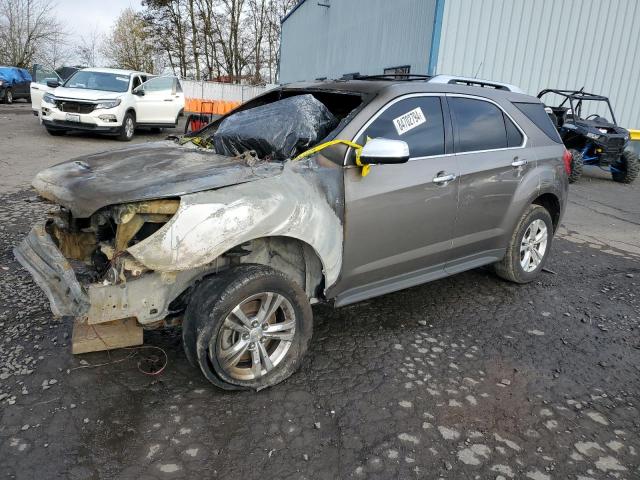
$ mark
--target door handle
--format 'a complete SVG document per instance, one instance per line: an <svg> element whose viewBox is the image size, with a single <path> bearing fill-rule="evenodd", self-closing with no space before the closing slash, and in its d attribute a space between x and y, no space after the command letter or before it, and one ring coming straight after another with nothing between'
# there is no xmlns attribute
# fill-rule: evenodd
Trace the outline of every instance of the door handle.
<svg viewBox="0 0 640 480"><path fill-rule="evenodd" d="M456 175L452 174L448 174L444 172L439 172L436 177L434 177L432 181L437 184L442 184L455 180L456 176Z"/></svg>
<svg viewBox="0 0 640 480"><path fill-rule="evenodd" d="M518 157L515 157L511 164L512 167L520 167L526 165L528 162L528 160L524 159L518 159Z"/></svg>
<svg viewBox="0 0 640 480"><path fill-rule="evenodd" d="M167 99L164 99L165 102L171 102L174 100L171 98Z"/></svg>

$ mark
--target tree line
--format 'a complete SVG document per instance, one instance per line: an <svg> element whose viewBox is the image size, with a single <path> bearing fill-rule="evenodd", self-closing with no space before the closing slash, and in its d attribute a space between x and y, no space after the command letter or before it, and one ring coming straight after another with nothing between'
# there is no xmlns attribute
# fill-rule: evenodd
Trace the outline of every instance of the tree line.
<svg viewBox="0 0 640 480"><path fill-rule="evenodd" d="M34 63L42 63L54 67L73 61L83 66L109 66L158 73L171 72L183 78L256 84L277 82L281 19L299 0L143 0L140 12L129 8L123 10L108 33L104 35L94 33L72 44L64 24L55 16L55 3L51 0L0 0L0 64L13 65L28 68Z"/></svg>

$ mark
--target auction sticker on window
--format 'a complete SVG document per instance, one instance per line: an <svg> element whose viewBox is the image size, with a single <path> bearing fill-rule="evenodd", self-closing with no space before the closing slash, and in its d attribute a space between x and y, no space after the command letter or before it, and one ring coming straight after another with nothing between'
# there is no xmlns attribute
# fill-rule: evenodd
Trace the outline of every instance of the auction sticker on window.
<svg viewBox="0 0 640 480"><path fill-rule="evenodd" d="M402 135L407 132L417 127L422 124L426 123L426 119L420 107L418 107L392 120L398 133L398 135Z"/></svg>

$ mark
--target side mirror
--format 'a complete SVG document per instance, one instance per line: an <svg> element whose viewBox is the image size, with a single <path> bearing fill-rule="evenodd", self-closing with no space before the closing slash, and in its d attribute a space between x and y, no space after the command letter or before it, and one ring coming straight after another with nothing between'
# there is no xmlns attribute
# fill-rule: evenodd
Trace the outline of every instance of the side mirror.
<svg viewBox="0 0 640 480"><path fill-rule="evenodd" d="M46 85L51 88L56 88L60 86L60 82L58 80L52 79L47 79L46 81Z"/></svg>
<svg viewBox="0 0 640 480"><path fill-rule="evenodd" d="M144 96L145 94L144 89L140 86L138 87L137 87L131 92L135 95L140 96Z"/></svg>
<svg viewBox="0 0 640 480"><path fill-rule="evenodd" d="M382 138L375 138L366 143L362 149L360 157L360 161L364 164L393 164L404 163L408 161L410 156L409 148L406 142L399 140L394 140Z"/></svg>

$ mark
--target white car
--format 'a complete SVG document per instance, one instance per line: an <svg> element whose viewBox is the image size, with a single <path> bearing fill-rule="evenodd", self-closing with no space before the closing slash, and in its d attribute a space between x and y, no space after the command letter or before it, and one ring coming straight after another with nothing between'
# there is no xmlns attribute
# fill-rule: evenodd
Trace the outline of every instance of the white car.
<svg viewBox="0 0 640 480"><path fill-rule="evenodd" d="M124 141L132 140L136 127L165 128L174 128L184 109L184 95L178 78L171 76L154 77L149 74L134 71L100 68L86 68L78 71L53 91L43 94L40 109L40 116L43 124L51 135L61 135L68 131L82 130L113 135ZM49 81L48 85L53 88L57 83Z"/></svg>

